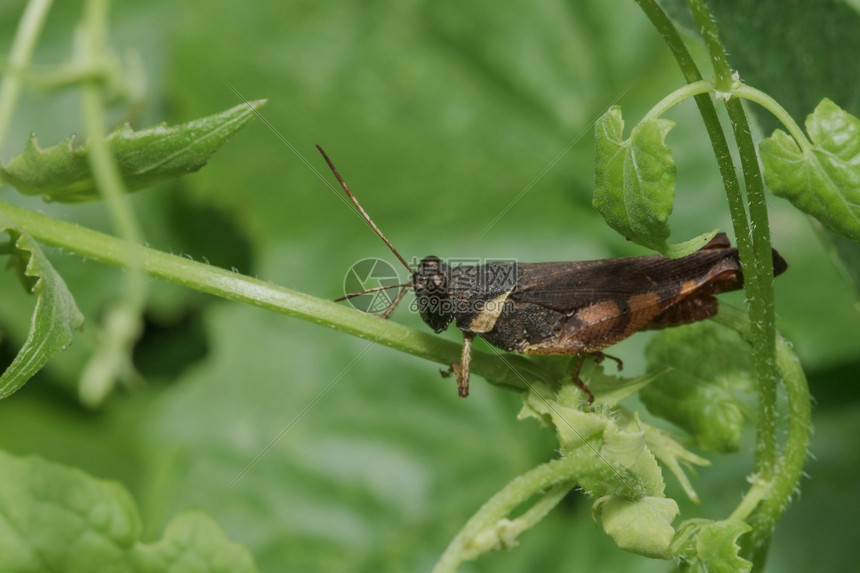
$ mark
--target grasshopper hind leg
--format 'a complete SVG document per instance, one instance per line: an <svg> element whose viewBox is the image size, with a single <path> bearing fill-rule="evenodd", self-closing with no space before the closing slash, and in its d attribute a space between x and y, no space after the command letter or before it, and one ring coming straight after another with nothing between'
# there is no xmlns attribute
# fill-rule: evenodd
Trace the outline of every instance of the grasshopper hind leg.
<svg viewBox="0 0 860 573"><path fill-rule="evenodd" d="M593 404L594 400L594 396L592 392L585 382L581 379L580 374L586 360L588 356L592 356L597 364L601 363L604 359L609 359L616 362L619 371L623 369L623 364L622 360L616 357L599 351L580 355L577 361L577 365L571 374L572 383L586 394L587 400L587 406Z"/></svg>

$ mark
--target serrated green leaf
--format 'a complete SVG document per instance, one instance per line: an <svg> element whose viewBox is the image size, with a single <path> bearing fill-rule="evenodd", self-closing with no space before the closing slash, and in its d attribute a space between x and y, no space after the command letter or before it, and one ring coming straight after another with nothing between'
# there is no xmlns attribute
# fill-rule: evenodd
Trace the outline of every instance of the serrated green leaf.
<svg viewBox="0 0 860 573"><path fill-rule="evenodd" d="M667 559L671 557L670 546L675 533L671 523L679 512L678 504L670 498L658 497L645 497L635 501L620 496L607 496L594 503L594 512L600 515L603 528L620 548L642 555L654 558Z"/></svg>
<svg viewBox="0 0 860 573"><path fill-rule="evenodd" d="M802 150L790 136L781 130L776 130L771 137L761 142L760 150L766 183L773 193L790 201L794 206L817 219L831 231L860 242L860 120L841 109L826 97L806 119L806 129L813 146L810 151Z"/></svg>
<svg viewBox="0 0 860 573"><path fill-rule="evenodd" d="M676 177L676 170L671 151L663 140L674 123L665 119L647 120L639 123L633 128L629 139L623 139L623 122L620 106L612 106L596 123L596 134L597 142L593 204L611 227L623 235L640 244L662 252L668 248L667 241L670 234L668 218L671 213Z"/></svg>
<svg viewBox="0 0 860 573"><path fill-rule="evenodd" d="M554 426L563 449L568 452L584 447L600 437L609 423L613 423L608 418L589 412L584 412L575 408L565 406L554 401L548 401L542 398L535 392L525 393L524 408L519 417L523 418L531 416L549 422Z"/></svg>
<svg viewBox="0 0 860 573"><path fill-rule="evenodd" d="M240 104L223 112L171 127L162 124L142 131L134 131L127 123L107 136L107 141L129 191L141 189L160 181L184 175L198 170L205 165L213 153L255 116L255 110L264 105L266 99ZM42 195L46 201L83 202L101 199L95 185L87 158L88 144L77 145L75 135L63 143L44 149L40 148L35 134L30 137L24 151L12 158L5 167L0 167L0 180L29 195Z"/></svg>
<svg viewBox="0 0 860 573"><path fill-rule="evenodd" d="M81 328L84 319L65 283L42 252L37 242L28 235L16 233L10 230L14 248L11 264L17 268L24 284L37 297L28 336L15 358L0 377L0 399L7 397L19 389L42 368L52 355L66 348L72 342L72 331ZM9 229L0 213L0 230Z"/></svg>
<svg viewBox="0 0 860 573"><path fill-rule="evenodd" d="M643 423L643 429L645 433L645 441L649 449L657 460L671 471L681 485L689 499L698 504L699 499L689 479L683 469L680 462L702 466L711 465L708 460L697 455L683 447L675 438L668 433L652 426Z"/></svg>
<svg viewBox="0 0 860 573"><path fill-rule="evenodd" d="M752 563L739 555L740 549L737 543L738 536L752 530L751 526L743 522L737 521L722 521L706 525L699 533L696 546L700 560L707 565L707 571L715 573L742 573L749 572L752 568Z"/></svg>
<svg viewBox="0 0 860 573"><path fill-rule="evenodd" d="M685 522L679 528L679 532L674 543L674 553L682 558L678 570L687 573L744 573L751 571L752 563L739 555L740 549L737 543L738 537L752 529L750 525L742 521L728 520L714 522L698 519Z"/></svg>
<svg viewBox="0 0 860 573"><path fill-rule="evenodd" d="M525 393L524 408L519 417L533 416L550 423L555 427L563 454L569 458L574 457L578 458L576 474L571 477L582 489L596 496L619 494L632 498L648 496L663 495L665 485L659 465L646 444L644 425L636 416L631 418L602 411L585 412L542 397L535 392Z"/></svg>
<svg viewBox="0 0 860 573"><path fill-rule="evenodd" d="M697 445L703 449L720 452L737 451L744 424L744 405L735 394L733 390L748 391L752 383L752 370L748 347L732 332L713 323L704 322L660 332L650 343L646 351L649 368L669 367L673 370L641 391L640 397L650 412L671 422L689 432L696 440Z"/></svg>
<svg viewBox="0 0 860 573"><path fill-rule="evenodd" d="M640 390L655 380L662 373L658 372L651 372L644 375L632 378L607 374L602 364L598 364L592 360L588 360L581 370L580 377L585 381L595 397L595 404L615 406L624 399ZM581 391L577 388L577 395L581 395Z"/></svg>
<svg viewBox="0 0 860 573"><path fill-rule="evenodd" d="M205 514L195 512L177 517L167 528L162 539L150 545L140 544L141 523L134 501L126 490L118 484L96 479L80 471L34 457L18 458L0 451L0 481L5 485L0 491L0 551L4 571L53 571L99 573L120 571L132 573L179 572L193 571L203 573L254 572L256 567L246 549L227 540L216 524Z"/></svg>
<svg viewBox="0 0 860 573"><path fill-rule="evenodd" d="M611 460L615 468L636 476L637 482L637 494L648 496L663 496L665 487L661 471L653 454L647 447L643 425L636 415L623 428L615 424L609 424L604 434L604 443L600 452L602 457L607 460Z"/></svg>

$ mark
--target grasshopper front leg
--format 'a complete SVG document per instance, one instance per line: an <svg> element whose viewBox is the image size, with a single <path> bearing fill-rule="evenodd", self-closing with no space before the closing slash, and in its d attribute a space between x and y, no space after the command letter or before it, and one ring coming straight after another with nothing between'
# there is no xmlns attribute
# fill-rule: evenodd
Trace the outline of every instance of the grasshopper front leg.
<svg viewBox="0 0 860 573"><path fill-rule="evenodd" d="M459 396L464 398L468 396L469 392L470 368L472 349L472 341L475 336L473 333L464 332L464 340L461 355L461 359L459 363L453 363L449 369L441 371L442 376L446 378L452 374L456 374Z"/></svg>

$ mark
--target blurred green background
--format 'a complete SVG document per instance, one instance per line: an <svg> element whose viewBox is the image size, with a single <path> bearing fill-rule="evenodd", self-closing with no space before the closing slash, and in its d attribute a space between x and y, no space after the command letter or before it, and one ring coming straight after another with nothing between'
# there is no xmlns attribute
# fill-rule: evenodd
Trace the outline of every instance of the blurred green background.
<svg viewBox="0 0 860 573"><path fill-rule="evenodd" d="M246 99L269 98L261 113L328 181L332 180L312 144L322 143L366 208L404 256L515 258L522 261L572 260L643 254L609 230L591 207L593 136L589 124L619 95L629 126L683 80L666 48L634 2L309 2L123 1L113 3L110 40L119 55L138 54L148 87L134 127L187 121L240 103L231 85ZM262 571L427 571L468 517L509 480L554 455L555 438L532 421L518 422L519 398L475 379L469 400L457 399L453 383L439 379L438 366L386 349L368 343L328 329L152 281L144 334L134 353L147 385L118 391L96 412L78 405L76 376L95 345L99 315L119 291L121 272L56 251L48 251L89 320L73 346L16 395L0 403L0 447L15 454L35 453L126 484L140 505L147 538L155 538L175 513L193 506L211 513L230 538L248 545ZM379 256L397 263L373 234L263 122L253 121L198 173L133 195L132 201L150 245L326 298L338 297L347 268L361 258ZM768 570L844 571L860 560L852 524L860 506L856 478L860 457L853 439L860 431L860 317L854 292L810 222L783 201L770 197L773 241L791 267L776 283L779 329L794 342L817 398L812 453L801 495L776 530ZM765 16L766 3L714 2L742 77L772 93L801 120L824 95L858 116L856 45L837 37L844 53L824 43L817 25L860 36L857 13L848 4L823 2L831 20L805 19L800 1ZM590 501L574 494L509 552L488 555L464 571L664 571L667 564L624 554L591 524ZM715 227L731 228L715 163L694 106L689 102L669 114L678 124L668 137L679 166L673 240L683 240ZM45 146L82 130L79 93L24 93L2 159L7 161L34 131ZM723 517L738 501L752 467L749 451L718 458L694 480L703 505L682 505L682 517ZM32 302L9 272L0 274L0 364L9 363L27 332ZM33 61L44 66L67 60L82 2L56 2ZM1 198L101 230L111 230L103 205L59 206L21 198L6 187ZM0 50L7 51L25 2L15 0L0 6ZM613 352L624 359L626 375L642 372L641 351L650 335L640 333ZM476 241L477 236L585 129L584 136ZM783 25L797 40L775 47L761 39ZM746 46L770 57L767 77L758 73ZM393 319L424 329L423 323L404 306ZM291 424L333 379L336 383L300 420ZM265 454L230 488L229 484L266 448ZM803 48L804 59L793 64L791 46ZM118 121L129 109L121 106L111 111ZM682 495L670 476L670 494ZM816 79L801 74L825 68Z"/></svg>

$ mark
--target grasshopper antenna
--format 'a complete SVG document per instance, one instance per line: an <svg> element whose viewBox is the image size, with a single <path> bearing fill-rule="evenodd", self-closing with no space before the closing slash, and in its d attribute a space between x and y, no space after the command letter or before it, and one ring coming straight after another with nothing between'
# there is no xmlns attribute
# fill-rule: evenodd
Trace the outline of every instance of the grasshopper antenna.
<svg viewBox="0 0 860 573"><path fill-rule="evenodd" d="M333 302L339 302L372 293L395 288L405 288L413 286L413 283L409 282L410 283L395 284L370 288L358 292L350 293L338 298L334 299Z"/></svg>
<svg viewBox="0 0 860 573"><path fill-rule="evenodd" d="M388 247L410 273L414 275L415 271L411 267L384 235L367 213L350 190L347 185L326 153L319 144L315 144L315 146L321 154L339 183L349 198L356 207L363 218L379 237ZM404 285L393 285L391 288L395 286L406 286Z"/></svg>

